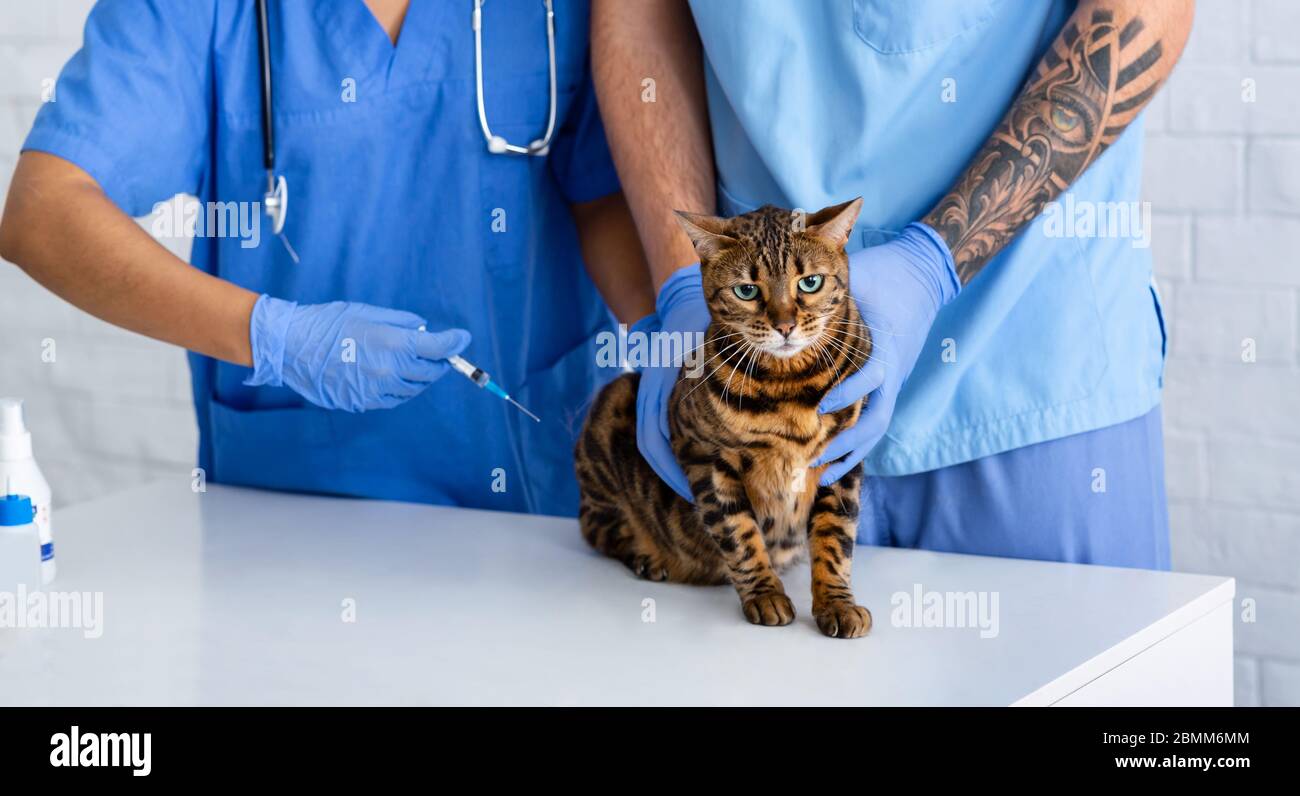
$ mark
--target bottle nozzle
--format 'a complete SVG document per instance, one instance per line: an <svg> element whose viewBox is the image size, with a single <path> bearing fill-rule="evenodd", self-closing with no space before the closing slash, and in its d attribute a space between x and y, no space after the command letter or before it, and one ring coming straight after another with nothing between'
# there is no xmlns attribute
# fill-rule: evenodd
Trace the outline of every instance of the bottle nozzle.
<svg viewBox="0 0 1300 796"><path fill-rule="evenodd" d="M32 454L31 435L27 428L24 420L23 403L20 399L0 397L0 461L10 461L28 459Z"/></svg>
<svg viewBox="0 0 1300 796"><path fill-rule="evenodd" d="M14 398L0 398L0 436L12 436L27 432L24 421L22 400Z"/></svg>

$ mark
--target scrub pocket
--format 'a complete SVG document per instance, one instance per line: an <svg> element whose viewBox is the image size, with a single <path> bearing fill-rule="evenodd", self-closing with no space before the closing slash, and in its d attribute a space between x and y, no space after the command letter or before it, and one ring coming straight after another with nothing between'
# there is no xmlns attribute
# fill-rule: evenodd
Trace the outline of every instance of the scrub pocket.
<svg viewBox="0 0 1300 796"><path fill-rule="evenodd" d="M992 18L1002 0L859 0L853 0L853 21L855 32L867 44L882 54L890 55L911 53L939 46L980 26Z"/></svg>
<svg viewBox="0 0 1300 796"><path fill-rule="evenodd" d="M340 482L340 465L331 413L314 407L240 410L210 399L208 438L211 442L214 472L210 476L215 482L287 491L332 492L331 487Z"/></svg>

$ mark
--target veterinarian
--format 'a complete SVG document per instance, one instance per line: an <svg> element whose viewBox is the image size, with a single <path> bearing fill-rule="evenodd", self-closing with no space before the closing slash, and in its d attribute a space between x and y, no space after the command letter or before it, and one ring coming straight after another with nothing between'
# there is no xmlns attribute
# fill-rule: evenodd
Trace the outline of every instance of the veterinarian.
<svg viewBox="0 0 1300 796"><path fill-rule="evenodd" d="M621 320L636 320L654 307L646 267L608 152L588 72L589 9L585 0L542 2L411 2L404 0L269 3L264 23L253 1L100 0L88 18L83 47L67 64L23 147L0 231L0 253L66 300L111 323L188 349L200 437L199 464L214 483L572 515L578 503L570 449L585 402L598 384L594 337L612 324L597 285ZM235 206L241 222L262 219L258 240L205 230L186 264L132 221L178 193L195 194L210 215ZM462 351L547 422L536 424L456 375L445 380L445 358ZM288 184L281 235L263 214L269 180ZM273 168L268 166L262 83L270 73Z"/></svg>
<svg viewBox="0 0 1300 796"><path fill-rule="evenodd" d="M1192 2L1145 3L1138 0L913 2L858 0L813 4L766 0L686 0L645 3L594 0L593 69L610 142L659 292L656 325L669 331L698 330L707 323L694 251L671 217L673 209L738 214L764 204L812 209L861 196L866 200L849 247L851 289L876 340L873 361L825 398L823 412L869 395L863 419L828 446L824 482L863 462L867 475L860 515L859 542L958 552L1163 569L1170 565L1160 408L1165 333L1143 229L1128 235L1064 236L1054 200L1067 192L1074 208L1136 207L1141 177L1142 109L1172 69L1191 27ZM673 374L663 369L644 373L638 395L640 449L662 477L684 495L687 487L667 445L664 416Z"/></svg>

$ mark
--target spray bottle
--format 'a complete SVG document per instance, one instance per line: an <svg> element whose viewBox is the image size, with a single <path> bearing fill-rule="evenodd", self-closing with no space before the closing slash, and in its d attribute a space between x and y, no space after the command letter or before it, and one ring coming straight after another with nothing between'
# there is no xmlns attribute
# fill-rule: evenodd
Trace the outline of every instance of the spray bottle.
<svg viewBox="0 0 1300 796"><path fill-rule="evenodd" d="M31 591L40 590L43 578L39 532L34 522L34 510L31 500L27 496L14 494L8 486L6 494L0 496L0 590L12 590L16 595L24 588Z"/></svg>
<svg viewBox="0 0 1300 796"><path fill-rule="evenodd" d="M35 511L34 523L39 533L42 582L47 585L54 579L56 571L51 523L51 490L33 456L32 437L25 425L22 400L13 398L0 398L0 484L8 488L8 493L28 496Z"/></svg>

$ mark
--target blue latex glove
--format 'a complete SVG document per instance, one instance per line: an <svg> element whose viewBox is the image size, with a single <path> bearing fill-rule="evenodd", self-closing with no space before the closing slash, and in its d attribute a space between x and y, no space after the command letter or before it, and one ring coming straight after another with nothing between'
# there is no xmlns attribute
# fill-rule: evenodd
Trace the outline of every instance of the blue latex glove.
<svg viewBox="0 0 1300 796"><path fill-rule="evenodd" d="M462 351L471 340L468 332L459 328L431 333L421 331L427 321L410 313L351 302L302 305L262 295L256 303L250 321L250 339L255 373L243 383L249 386L287 386L317 406L354 412L395 407L423 391L446 373L450 366L443 360Z"/></svg>
<svg viewBox="0 0 1300 796"><path fill-rule="evenodd" d="M680 366L643 367L637 398L637 445L642 455L663 481L689 502L693 500L686 477L675 457L670 443L668 413L670 397L678 376ZM657 297L655 314L637 323L632 330L648 333L661 332L678 332L690 335L689 340L696 340L695 335L707 329L711 319L703 292L700 266L696 264L678 270L665 282Z"/></svg>
<svg viewBox="0 0 1300 796"><path fill-rule="evenodd" d="M911 223L894 240L850 254L850 290L873 339L873 352L866 365L829 392L820 406L821 413L832 412L868 396L868 402L856 424L833 439L814 466L830 462L819 483L829 486L862 461L887 431L901 389L916 362L936 316L940 309L959 294L961 287L949 249L937 232L922 223Z"/></svg>

